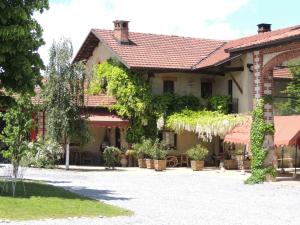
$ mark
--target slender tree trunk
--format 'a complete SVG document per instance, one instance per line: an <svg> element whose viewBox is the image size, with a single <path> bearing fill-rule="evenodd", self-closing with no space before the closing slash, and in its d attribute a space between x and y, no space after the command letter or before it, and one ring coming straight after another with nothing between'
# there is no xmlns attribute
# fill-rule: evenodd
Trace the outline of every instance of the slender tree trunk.
<svg viewBox="0 0 300 225"><path fill-rule="evenodd" d="M66 149L66 156L65 169L68 170L69 170L69 166L70 152L70 140L71 139L67 138Z"/></svg>

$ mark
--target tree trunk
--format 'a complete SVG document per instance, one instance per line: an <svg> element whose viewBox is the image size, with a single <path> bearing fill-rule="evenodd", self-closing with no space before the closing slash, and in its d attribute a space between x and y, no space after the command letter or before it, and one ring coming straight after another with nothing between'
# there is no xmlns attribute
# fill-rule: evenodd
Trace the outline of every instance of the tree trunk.
<svg viewBox="0 0 300 225"><path fill-rule="evenodd" d="M70 140L71 139L67 138L66 149L66 154L65 169L68 170L69 170L69 166L70 152Z"/></svg>

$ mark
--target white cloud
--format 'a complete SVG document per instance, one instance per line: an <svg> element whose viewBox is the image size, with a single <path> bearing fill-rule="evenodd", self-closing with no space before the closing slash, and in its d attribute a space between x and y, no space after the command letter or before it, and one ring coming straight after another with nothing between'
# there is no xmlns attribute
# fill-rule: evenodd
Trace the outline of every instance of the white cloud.
<svg viewBox="0 0 300 225"><path fill-rule="evenodd" d="M48 50L53 40L57 40L61 37L71 38L74 46L74 52L76 53L91 28L96 28L113 29L112 21L116 19L123 19L130 20L130 31L151 33L168 34L197 37L221 39L231 39L240 36L241 31L233 29L226 20L227 17L238 10L249 1L247 0L170 0L71 0L67 3L50 3L50 9L42 14L35 15L44 30L44 38L46 45L40 48L40 53L45 63L47 63L48 54Z"/></svg>

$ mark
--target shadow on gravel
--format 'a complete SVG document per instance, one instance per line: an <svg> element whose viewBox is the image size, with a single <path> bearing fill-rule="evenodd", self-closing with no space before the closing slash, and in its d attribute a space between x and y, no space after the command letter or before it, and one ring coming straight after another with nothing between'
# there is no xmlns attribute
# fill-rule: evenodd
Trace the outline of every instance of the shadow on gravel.
<svg viewBox="0 0 300 225"><path fill-rule="evenodd" d="M83 196L99 200L111 201L112 200L120 200L124 201L126 200L130 200L133 198L129 198L117 196L115 191L109 190L101 190L93 189L85 187L81 187L75 186L77 187L71 186L64 186L66 187L61 186L65 189L73 192Z"/></svg>

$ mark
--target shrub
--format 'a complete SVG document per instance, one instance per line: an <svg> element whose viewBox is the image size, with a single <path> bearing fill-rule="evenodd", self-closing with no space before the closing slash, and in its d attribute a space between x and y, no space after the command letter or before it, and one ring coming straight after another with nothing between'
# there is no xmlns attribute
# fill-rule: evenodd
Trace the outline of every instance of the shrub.
<svg viewBox="0 0 300 225"><path fill-rule="evenodd" d="M228 96L212 96L209 100L209 105L211 110L220 112L221 113L227 114L229 113L229 109L230 97Z"/></svg>
<svg viewBox="0 0 300 225"><path fill-rule="evenodd" d="M103 157L105 162L105 165L109 168L115 169L114 168L118 162L118 159L121 152L117 147L109 146L107 147L106 147L103 153Z"/></svg>
<svg viewBox="0 0 300 225"><path fill-rule="evenodd" d="M139 143L137 143L133 145L133 149L136 151L137 155L138 158L141 159L147 157L151 157L151 149L153 144L151 139L148 139L142 138L142 141Z"/></svg>
<svg viewBox="0 0 300 225"><path fill-rule="evenodd" d="M52 140L48 139L49 140L44 140L38 139L35 143L31 142L28 144L28 148L32 150L31 151L27 151L27 153L22 161L23 166L24 165L31 166L42 168L53 168L58 165L59 162L63 155L64 151L61 145L58 143Z"/></svg>
<svg viewBox="0 0 300 225"><path fill-rule="evenodd" d="M157 160L162 160L166 159L167 151L167 146L164 142L160 142L157 138L152 144L151 150L150 153L151 158Z"/></svg>
<svg viewBox="0 0 300 225"><path fill-rule="evenodd" d="M188 156L193 160L200 161L205 160L203 159L207 156L208 152L207 148L203 146L200 144L196 145L195 147L191 148L187 151Z"/></svg>

